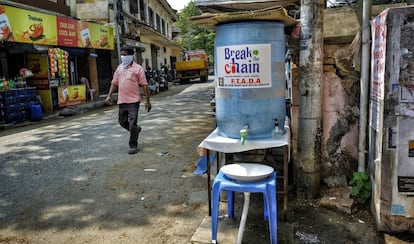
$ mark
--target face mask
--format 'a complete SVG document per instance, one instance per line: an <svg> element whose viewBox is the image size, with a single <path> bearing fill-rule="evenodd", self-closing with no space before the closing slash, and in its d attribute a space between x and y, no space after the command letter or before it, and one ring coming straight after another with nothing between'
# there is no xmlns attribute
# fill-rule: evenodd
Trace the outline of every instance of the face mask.
<svg viewBox="0 0 414 244"><path fill-rule="evenodd" d="M121 65L124 69L125 68L133 62L133 55L121 55Z"/></svg>

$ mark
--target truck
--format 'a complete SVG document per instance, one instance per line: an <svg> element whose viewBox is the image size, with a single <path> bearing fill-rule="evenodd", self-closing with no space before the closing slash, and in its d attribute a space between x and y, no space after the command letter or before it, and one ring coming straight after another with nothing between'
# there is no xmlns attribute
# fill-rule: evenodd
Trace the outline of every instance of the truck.
<svg viewBox="0 0 414 244"><path fill-rule="evenodd" d="M201 82L206 82L208 79L208 61L206 52L203 50L199 50L195 51L187 51L185 54L185 61L177 61L175 65L176 71L176 77L180 83L186 83L190 81L190 79L194 79L199 78Z"/></svg>

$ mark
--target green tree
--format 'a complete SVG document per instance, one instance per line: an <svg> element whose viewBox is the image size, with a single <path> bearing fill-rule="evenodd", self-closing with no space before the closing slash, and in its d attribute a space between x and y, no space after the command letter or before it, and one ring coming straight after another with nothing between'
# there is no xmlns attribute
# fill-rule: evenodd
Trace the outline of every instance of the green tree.
<svg viewBox="0 0 414 244"><path fill-rule="evenodd" d="M213 61L214 49L214 43L215 33L214 29L210 29L202 27L197 26L189 22L188 18L193 16L197 16L201 15L201 11L195 6L193 2L190 2L182 11L178 13L179 20L173 24L181 30L180 36L182 40L178 43L187 50L205 50L208 56L209 61Z"/></svg>

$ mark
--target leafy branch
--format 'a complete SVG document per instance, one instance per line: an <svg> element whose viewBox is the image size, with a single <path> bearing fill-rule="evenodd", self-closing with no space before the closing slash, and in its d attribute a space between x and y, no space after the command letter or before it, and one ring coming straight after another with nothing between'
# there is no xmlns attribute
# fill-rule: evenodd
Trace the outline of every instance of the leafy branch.
<svg viewBox="0 0 414 244"><path fill-rule="evenodd" d="M371 189L372 189L370 180L369 175L365 172L354 172L352 180L350 182L351 187L352 185L352 190L351 195L357 202L363 205L365 205L367 202L371 197Z"/></svg>

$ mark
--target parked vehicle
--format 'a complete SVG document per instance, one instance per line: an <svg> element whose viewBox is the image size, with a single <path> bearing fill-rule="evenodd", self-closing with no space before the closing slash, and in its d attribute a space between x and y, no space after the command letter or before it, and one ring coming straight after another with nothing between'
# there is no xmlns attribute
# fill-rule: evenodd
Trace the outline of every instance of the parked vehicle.
<svg viewBox="0 0 414 244"><path fill-rule="evenodd" d="M201 82L206 82L208 79L208 64L207 55L203 49L198 51L190 51L186 52L185 57L186 57L184 61L179 61L175 63L176 68L176 72L177 78L180 83L187 83L190 79L194 79L199 78Z"/></svg>
<svg viewBox="0 0 414 244"><path fill-rule="evenodd" d="M168 81L169 83L168 76L168 70L165 68L163 68L157 77L159 78L157 80L160 86L160 91L168 90Z"/></svg>
<svg viewBox="0 0 414 244"><path fill-rule="evenodd" d="M159 91L159 84L156 79L157 79L157 72L154 70L149 69L146 71L146 75L148 86L151 95L152 94L157 94Z"/></svg>
<svg viewBox="0 0 414 244"><path fill-rule="evenodd" d="M148 86L150 93L151 94L155 94L159 93L159 91L160 87L158 82L153 78L151 77L148 81Z"/></svg>

